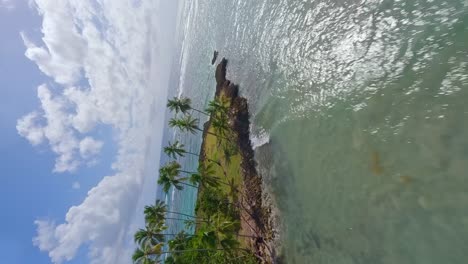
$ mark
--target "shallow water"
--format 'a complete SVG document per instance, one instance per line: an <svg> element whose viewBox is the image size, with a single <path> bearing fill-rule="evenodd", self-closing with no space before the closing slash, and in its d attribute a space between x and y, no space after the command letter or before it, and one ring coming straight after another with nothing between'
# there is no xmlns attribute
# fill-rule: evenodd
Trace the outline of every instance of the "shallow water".
<svg viewBox="0 0 468 264"><path fill-rule="evenodd" d="M185 2L183 43L180 62L182 74L177 92L193 98L195 104L202 108L214 95L214 66L209 65L214 48L229 59L228 78L240 84L241 93L248 98L252 114L253 136L269 134L271 144L256 149L259 167L277 199L284 223L284 252L289 263L467 263L468 257L468 3L462 0L442 1L376 1L340 0L326 1L266 0L262 1L240 0L195 0ZM189 190L187 194L179 194L176 205L192 211L195 194ZM197 136L187 138L191 147L197 149L200 143ZM196 160L189 160L186 166L196 166Z"/></svg>

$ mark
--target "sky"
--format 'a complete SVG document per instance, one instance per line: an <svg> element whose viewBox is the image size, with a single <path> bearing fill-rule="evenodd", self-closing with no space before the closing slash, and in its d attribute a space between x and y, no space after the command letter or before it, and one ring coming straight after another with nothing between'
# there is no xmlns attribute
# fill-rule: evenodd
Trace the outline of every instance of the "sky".
<svg viewBox="0 0 468 264"><path fill-rule="evenodd" d="M178 0L0 0L0 88L3 93L0 97L0 123L2 134L0 138L0 206L2 214L0 221L0 263L91 263L110 264L131 263L130 256L133 249L132 234L143 222L143 206L154 201L166 99L174 45Z"/></svg>

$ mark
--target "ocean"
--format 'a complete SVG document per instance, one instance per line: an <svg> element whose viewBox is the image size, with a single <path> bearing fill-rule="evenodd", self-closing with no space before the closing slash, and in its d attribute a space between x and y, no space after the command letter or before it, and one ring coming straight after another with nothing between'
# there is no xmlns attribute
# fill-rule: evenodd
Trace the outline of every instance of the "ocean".
<svg viewBox="0 0 468 264"><path fill-rule="evenodd" d="M177 40L180 46L174 61L170 94L191 97L195 108L203 108L213 98L215 90L214 66L210 64L214 49L228 59L228 79L240 85L240 93L248 99L252 124L252 140L255 146L258 168L278 205L282 223L281 239L287 263L364 263L368 264L385 263L467 263L468 256L468 0L441 1L395 0L324 0L309 1L287 0L187 0L181 2ZM193 214L197 190L186 189L181 192L174 192L165 198L175 210ZM201 135L187 135L168 130L163 140L181 139L193 152L199 151ZM185 168L197 168L196 156L182 159ZM184 228L180 222L171 224L172 232Z"/></svg>

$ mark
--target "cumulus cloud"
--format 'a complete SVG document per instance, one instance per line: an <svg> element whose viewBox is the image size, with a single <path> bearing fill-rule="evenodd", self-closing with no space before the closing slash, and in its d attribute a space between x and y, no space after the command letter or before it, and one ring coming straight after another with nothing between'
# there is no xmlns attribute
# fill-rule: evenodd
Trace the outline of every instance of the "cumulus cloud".
<svg viewBox="0 0 468 264"><path fill-rule="evenodd" d="M41 71L47 75L55 79L56 82L63 84L71 84L79 80L81 76L81 67L86 51L86 43L84 38L78 33L78 29L74 21L74 17L70 16L73 6L67 1L50 1L38 0L36 2L38 11L43 17L43 22L42 29L44 46L38 46L29 40L24 33L20 34L27 49L26 56L37 64ZM53 14L50 10L54 10Z"/></svg>
<svg viewBox="0 0 468 264"><path fill-rule="evenodd" d="M99 153L103 145L103 142L99 141L96 140L90 137L86 137L80 142L79 146L79 150L82 157L85 158L91 157Z"/></svg>
<svg viewBox="0 0 468 264"><path fill-rule="evenodd" d="M54 172L74 172L81 163L89 162L101 150L103 143L88 136L80 140L73 127L74 116L69 111L71 102L66 95L54 95L47 85L42 85L37 88L37 93L41 106L40 111L35 111L26 115L17 121L17 129L19 134L27 139L33 146L47 141L51 147L52 151L56 153L57 157Z"/></svg>
<svg viewBox="0 0 468 264"><path fill-rule="evenodd" d="M37 220L33 223L37 224L38 236L33 239L33 244L38 247L41 249L39 250L47 251L52 249L57 242L55 240L53 235L55 231L55 223L48 221L41 220Z"/></svg>
<svg viewBox="0 0 468 264"><path fill-rule="evenodd" d="M164 102L167 92L167 78L161 81L154 79L160 68L155 65L156 30L155 26L158 1L70 0L66 1L46 0L35 0L33 6L43 18L42 31L42 41L36 42L27 37L27 33L21 33L26 50L25 56L33 61L44 74L56 83L38 86L40 108L18 120L17 131L33 145L47 143L56 155L55 172L75 171L99 154L104 143L91 136L97 126L112 127L118 149L115 161L112 165L115 174L104 177L99 184L90 190L82 203L69 209L63 222L58 224L53 220L36 220L37 234L32 243L40 249L48 253L53 263L62 263L73 259L81 247L87 247L90 263L109 264L129 263L132 244L130 225L135 229L134 219L135 210L141 210L141 192L147 187L143 184L150 176L153 187L156 156L148 157L148 149L160 144L161 131L155 138L155 126L161 129L164 119L161 113L160 119L154 120L154 116L157 111L164 113ZM158 63L169 64L169 59ZM148 164L154 167L148 169Z"/></svg>
<svg viewBox="0 0 468 264"><path fill-rule="evenodd" d="M65 99L61 97L54 97L52 93L46 85L42 85L38 87L38 97L41 103L43 112L43 116L47 123L42 127L43 133L48 140L53 151L58 155L54 169L56 172L75 171L79 165L79 161L74 158L76 150L78 149L78 140L69 126L70 120L67 110L67 103Z"/></svg>
<svg viewBox="0 0 468 264"><path fill-rule="evenodd" d="M121 248L122 239L125 234L126 230L122 228L121 223L127 221L129 216L133 214L132 209L138 197L131 192L136 191L138 182L133 179L133 175L118 174L110 177L105 177L97 186L90 190L87 197L81 205L70 208L66 216L66 223L56 225L52 222L42 221L35 221L38 228L38 235L33 241L41 250L48 251L52 262L57 263L72 260L83 243L88 242L92 243L90 254L93 259L93 263L116 263L117 259L115 255L110 259L102 259L101 250L108 248ZM122 183L128 184L127 188L123 188ZM120 207L115 205L120 203ZM125 260L128 264L129 259ZM134 199L126 199L132 197ZM115 254L119 252L112 252Z"/></svg>
<svg viewBox="0 0 468 264"><path fill-rule="evenodd" d="M37 145L43 142L44 138L44 133L42 128L38 125L37 124L39 116L40 115L36 112L31 112L20 119L18 120L17 125L16 127L19 134L27 139L33 145Z"/></svg>

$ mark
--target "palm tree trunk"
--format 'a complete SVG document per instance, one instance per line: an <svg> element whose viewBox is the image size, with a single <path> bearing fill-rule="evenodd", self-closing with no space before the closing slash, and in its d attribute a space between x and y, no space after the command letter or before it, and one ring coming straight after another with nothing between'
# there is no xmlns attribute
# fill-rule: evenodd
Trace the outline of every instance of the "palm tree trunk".
<svg viewBox="0 0 468 264"><path fill-rule="evenodd" d="M223 138L221 139L229 140L229 139L223 136L218 135L212 132L207 131L207 133L217 137L218 138Z"/></svg>
<svg viewBox="0 0 468 264"><path fill-rule="evenodd" d="M198 217L191 215L178 212L170 211L166 211L166 213L171 214L176 214L185 216L193 218L197 219L196 218Z"/></svg>
<svg viewBox="0 0 468 264"><path fill-rule="evenodd" d="M165 220L175 220L186 221L190 221L190 219L176 218L170 218L166 217ZM208 222L205 220L195 220L195 222Z"/></svg>
<svg viewBox="0 0 468 264"><path fill-rule="evenodd" d="M217 179L216 180L217 182L221 184L223 184L230 187L231 186L230 184ZM189 174L192 175L190 174L194 174L197 172L192 172L181 170L179 171L183 173ZM238 192L241 192L236 188L235 190Z"/></svg>
<svg viewBox="0 0 468 264"><path fill-rule="evenodd" d="M171 236L176 236L180 234L159 234L157 235ZM185 234L187 236L193 236L195 235Z"/></svg>
<svg viewBox="0 0 468 264"><path fill-rule="evenodd" d="M228 138L218 135L212 132L206 131L206 133L207 133L214 136L218 138L223 138L221 139L229 140ZM202 133L205 132L201 129L200 128L196 128L196 130L201 131Z"/></svg>
<svg viewBox="0 0 468 264"><path fill-rule="evenodd" d="M216 179L217 182L226 186L231 187L231 184L224 182L218 179ZM241 192L238 188L234 188L234 190L240 194L242 196L244 193Z"/></svg>
<svg viewBox="0 0 468 264"><path fill-rule="evenodd" d="M199 188L197 186L183 182L179 182L182 184L190 187L197 188Z"/></svg>
<svg viewBox="0 0 468 264"><path fill-rule="evenodd" d="M193 155L199 157L200 155L195 153L186 151L187 154Z"/></svg>
<svg viewBox="0 0 468 264"><path fill-rule="evenodd" d="M210 161L214 163L223 169L224 169L219 161L214 160L204 157L209 161Z"/></svg>
<svg viewBox="0 0 468 264"><path fill-rule="evenodd" d="M188 152L189 151L185 152L185 153L199 157L200 157L200 155L192 152ZM205 158L210 161L215 163L220 166L222 165L217 161L204 157Z"/></svg>
<svg viewBox="0 0 468 264"><path fill-rule="evenodd" d="M219 248L215 249L191 249L183 250L165 251L160 253L163 254L169 254L176 253L193 252L198 252L215 251L221 251L236 250L240 250L248 252L250 252L250 250L249 249L241 248L236 248L228 249L222 248Z"/></svg>
<svg viewBox="0 0 468 264"><path fill-rule="evenodd" d="M232 186L230 184L222 181L218 179L214 179L219 183L229 187ZM238 191L237 188L234 190Z"/></svg>
<svg viewBox="0 0 468 264"><path fill-rule="evenodd" d="M180 172L185 173L191 175L192 174L196 174L196 172L192 172L183 170L179 170Z"/></svg>
<svg viewBox="0 0 468 264"><path fill-rule="evenodd" d="M220 167L224 170L224 169L220 162L218 161L207 158L207 160L212 162L219 166Z"/></svg>
<svg viewBox="0 0 468 264"><path fill-rule="evenodd" d="M190 107L191 109L202 114L206 115L207 116L211 116L209 114L203 111Z"/></svg>

